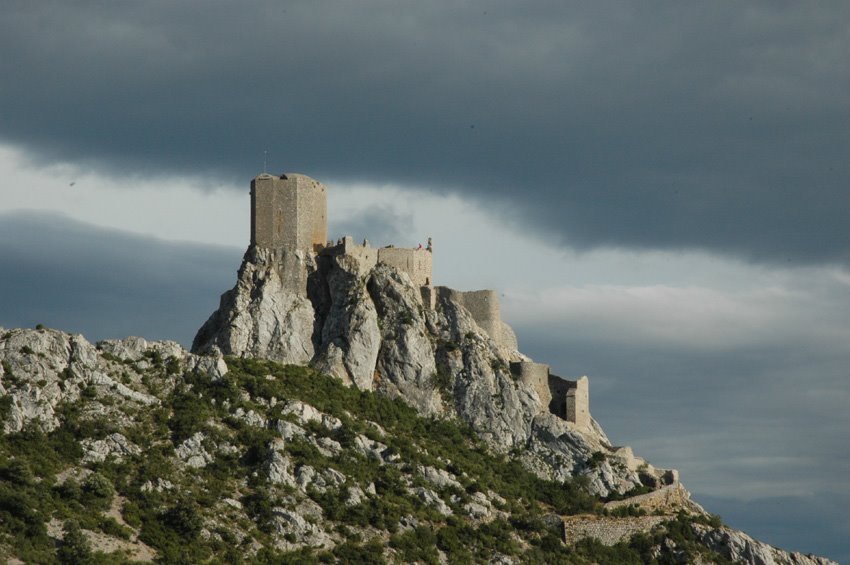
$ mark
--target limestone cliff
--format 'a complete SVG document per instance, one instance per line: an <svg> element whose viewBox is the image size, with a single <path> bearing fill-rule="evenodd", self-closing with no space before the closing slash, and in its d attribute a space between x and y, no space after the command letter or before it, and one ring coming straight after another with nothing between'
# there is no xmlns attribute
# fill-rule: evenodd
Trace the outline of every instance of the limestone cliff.
<svg viewBox="0 0 850 565"><path fill-rule="evenodd" d="M236 286L222 296L220 307L199 330L191 350L198 355L217 351L227 355L269 359L285 363L310 363L316 368L362 390L377 391L394 398L402 398L423 414L463 419L498 452L515 452L541 476L562 481L575 476L587 476L593 492L600 495L621 494L636 488L655 488L676 481L675 472L657 470L629 450L612 446L599 425L592 419L588 425L577 425L551 413L543 392L511 373L510 363L530 360L516 349L516 339L495 340L475 320L454 292L437 292L433 307L423 297L423 291L403 272L383 263L369 263L350 253L309 256L302 263L307 283L304 293L283 283L285 276L272 253L251 247L245 255ZM505 324L504 335L514 334Z"/></svg>

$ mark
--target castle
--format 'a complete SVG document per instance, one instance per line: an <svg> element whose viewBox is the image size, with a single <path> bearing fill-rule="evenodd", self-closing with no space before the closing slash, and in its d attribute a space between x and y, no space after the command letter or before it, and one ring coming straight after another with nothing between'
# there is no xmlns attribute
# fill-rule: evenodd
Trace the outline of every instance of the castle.
<svg viewBox="0 0 850 565"><path fill-rule="evenodd" d="M291 291L307 295L309 271L306 266L323 258L342 255L355 261L366 271L381 262L405 273L420 290L423 307L434 310L438 300L450 300L463 306L481 329L501 348L514 353L518 360L510 363L510 373L518 380L535 390L541 401L541 408L583 428L590 429L588 382L586 376L572 382L552 374L548 365L528 361L517 354L517 341L512 329L501 320L499 298L494 290L460 291L441 286L433 286L432 271L432 248L398 248L393 246L372 248L366 240L358 245L350 235L335 242L328 240L327 213L327 188L319 182L305 175L292 173L276 176L264 173L251 180L251 248L271 257L285 286Z"/></svg>

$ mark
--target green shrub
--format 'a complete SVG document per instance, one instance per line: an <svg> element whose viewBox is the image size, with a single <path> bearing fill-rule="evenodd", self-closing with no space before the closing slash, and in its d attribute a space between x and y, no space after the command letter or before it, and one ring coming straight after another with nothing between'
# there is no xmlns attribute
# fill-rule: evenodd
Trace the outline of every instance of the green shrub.
<svg viewBox="0 0 850 565"><path fill-rule="evenodd" d="M437 538L431 528L426 526L419 526L410 529L403 533L397 534L390 538L389 545L399 552L404 562L412 563L439 564L438 554L436 550Z"/></svg>
<svg viewBox="0 0 850 565"><path fill-rule="evenodd" d="M115 494L115 490L111 481L99 473L95 472L86 477L82 485L82 500L84 504L99 509L103 509L108 508Z"/></svg>
<svg viewBox="0 0 850 565"><path fill-rule="evenodd" d="M192 540L198 537L203 527L203 520L198 511L197 505L190 498L183 498L163 514L163 522L176 533L187 540Z"/></svg>
<svg viewBox="0 0 850 565"><path fill-rule="evenodd" d="M374 539L364 544L358 544L347 541L344 543L336 546L333 550L333 557L341 563L354 563L366 565L381 565L385 563L383 556L383 546L379 540Z"/></svg>
<svg viewBox="0 0 850 565"><path fill-rule="evenodd" d="M630 504L617 507L611 510L605 510L605 515L617 517L642 516L647 514L646 510L642 509L638 504Z"/></svg>
<svg viewBox="0 0 850 565"><path fill-rule="evenodd" d="M117 522L113 517L109 516L107 517L101 517L98 523L99 529L105 534L127 540L131 539L132 532L131 530Z"/></svg>
<svg viewBox="0 0 850 565"><path fill-rule="evenodd" d="M19 381L12 370L11 365L5 360L0 361L0 365L3 369L3 378L4 382L13 385L18 385Z"/></svg>
<svg viewBox="0 0 850 565"><path fill-rule="evenodd" d="M64 534L63 542L57 551L57 557L60 563L70 565L79 565L88 564L93 562L93 553L90 545L87 539L83 533L78 522L73 520L65 521L63 530Z"/></svg>
<svg viewBox="0 0 850 565"><path fill-rule="evenodd" d="M591 469L595 469L599 467L603 462L605 462L607 457L606 454L600 451L595 451L587 461L587 467Z"/></svg>
<svg viewBox="0 0 850 565"><path fill-rule="evenodd" d="M261 532L267 533L271 533L273 529L273 514L272 510L273 506L270 494L266 488L257 488L255 491L242 497L241 502L247 513L254 521Z"/></svg>
<svg viewBox="0 0 850 565"><path fill-rule="evenodd" d="M197 432L202 430L208 418L212 416L213 412L207 402L203 401L192 391L183 390L174 393L171 403L173 413L167 424L172 432L174 444L179 443L189 438Z"/></svg>
<svg viewBox="0 0 850 565"><path fill-rule="evenodd" d="M74 477L70 477L61 484L54 487L54 490L63 501L67 503L79 503L82 498L82 489L80 484Z"/></svg>
<svg viewBox="0 0 850 565"><path fill-rule="evenodd" d="M34 475L27 462L18 459L7 460L0 463L0 480L8 481L13 484L20 486L28 486L34 484Z"/></svg>
<svg viewBox="0 0 850 565"><path fill-rule="evenodd" d="M12 406L13 402L13 397L8 394L0 397L0 427L4 424L8 418L11 411Z"/></svg>

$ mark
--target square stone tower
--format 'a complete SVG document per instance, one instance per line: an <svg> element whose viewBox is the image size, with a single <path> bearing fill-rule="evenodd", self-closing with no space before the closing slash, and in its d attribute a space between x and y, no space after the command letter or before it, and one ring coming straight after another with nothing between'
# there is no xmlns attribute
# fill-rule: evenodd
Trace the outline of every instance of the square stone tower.
<svg viewBox="0 0 850 565"><path fill-rule="evenodd" d="M271 249L294 251L316 252L327 244L327 196L325 186L306 175L287 173L279 177L264 173L251 180L251 245Z"/></svg>

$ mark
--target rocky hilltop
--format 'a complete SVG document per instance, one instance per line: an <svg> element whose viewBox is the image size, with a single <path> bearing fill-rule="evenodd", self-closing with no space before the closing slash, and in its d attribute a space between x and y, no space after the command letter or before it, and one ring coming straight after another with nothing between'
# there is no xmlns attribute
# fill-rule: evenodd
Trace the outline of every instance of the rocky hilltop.
<svg viewBox="0 0 850 565"><path fill-rule="evenodd" d="M220 307L197 333L192 350L196 353L267 359L290 364L308 364L360 390L373 391L404 400L424 415L457 418L468 424L498 453L514 452L543 478L562 481L575 476L587 476L592 492L603 497L643 488L656 488L675 482L676 472L656 469L625 447L614 447L592 417L584 427L554 415L536 387L516 377L510 370L511 364L530 360L510 344L498 344L449 293L438 293L433 309L424 305L420 290L405 273L382 263L366 267L352 255L341 254L315 258L306 254L309 288L306 296L286 286L274 255L252 247L244 258L235 287L222 296Z"/></svg>

